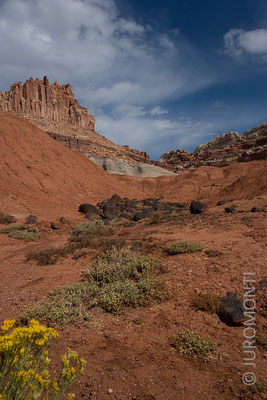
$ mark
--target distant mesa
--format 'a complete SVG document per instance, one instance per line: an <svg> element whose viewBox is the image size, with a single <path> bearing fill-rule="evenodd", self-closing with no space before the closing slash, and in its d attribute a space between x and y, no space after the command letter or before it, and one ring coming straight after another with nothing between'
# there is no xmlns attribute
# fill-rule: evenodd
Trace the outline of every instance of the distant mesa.
<svg viewBox="0 0 267 400"><path fill-rule="evenodd" d="M74 97L70 83L60 86L57 81L51 84L46 75L43 80L30 78L23 84L20 82L16 82L11 86L10 91L0 92L0 111L13 112L22 115L38 118L43 118L58 122L65 122L69 124L89 129L94 131L95 127L95 118L89 113L85 107L81 107L79 103Z"/></svg>

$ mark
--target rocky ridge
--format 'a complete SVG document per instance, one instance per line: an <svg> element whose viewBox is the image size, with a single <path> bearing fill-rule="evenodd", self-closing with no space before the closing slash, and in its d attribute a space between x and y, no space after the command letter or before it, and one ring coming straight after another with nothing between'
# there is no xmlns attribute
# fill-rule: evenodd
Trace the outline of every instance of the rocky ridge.
<svg viewBox="0 0 267 400"><path fill-rule="evenodd" d="M217 136L209 142L200 145L190 154L187 150L179 149L164 153L157 164L176 172L181 170L192 169L192 170L201 166L208 166L223 167L238 162L245 162L257 160L267 160L267 122L261 125L247 131L245 131L243 135L240 135L236 132L230 132Z"/></svg>

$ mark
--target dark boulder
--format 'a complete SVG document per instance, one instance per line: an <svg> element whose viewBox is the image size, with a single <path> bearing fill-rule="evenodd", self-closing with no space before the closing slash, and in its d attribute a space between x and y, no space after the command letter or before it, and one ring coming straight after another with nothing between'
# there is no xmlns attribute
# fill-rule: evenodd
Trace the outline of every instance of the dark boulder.
<svg viewBox="0 0 267 400"><path fill-rule="evenodd" d="M226 207L225 210L226 213L236 213L236 211L234 207Z"/></svg>
<svg viewBox="0 0 267 400"><path fill-rule="evenodd" d="M199 214L204 212L208 207L208 205L206 203L198 201L192 201L190 206L190 210L191 214Z"/></svg>
<svg viewBox="0 0 267 400"><path fill-rule="evenodd" d="M113 206L111 199L106 199L100 203L99 204L99 208L103 209L105 205L108 205Z"/></svg>
<svg viewBox="0 0 267 400"><path fill-rule="evenodd" d="M111 201L114 206L117 206L122 200L120 196L116 194L115 194L111 197Z"/></svg>
<svg viewBox="0 0 267 400"><path fill-rule="evenodd" d="M61 223L64 224L66 223L66 218L65 217L61 217L60 220Z"/></svg>
<svg viewBox="0 0 267 400"><path fill-rule="evenodd" d="M133 221L137 222L150 216L152 212L153 211L149 209L145 209L141 211L135 213L132 219Z"/></svg>
<svg viewBox="0 0 267 400"><path fill-rule="evenodd" d="M219 299L219 309L217 313L221 320L223 322L229 326L240 326L243 324L244 320L244 313L243 302L235 295L229 292L228 292L226 296Z"/></svg>
<svg viewBox="0 0 267 400"><path fill-rule="evenodd" d="M30 215L26 218L25 223L26 224L33 224L37 222L37 217L33 215Z"/></svg>
<svg viewBox="0 0 267 400"><path fill-rule="evenodd" d="M98 211L96 207L88 203L84 203L79 206L79 212L81 212L85 214L96 215L98 215Z"/></svg>
<svg viewBox="0 0 267 400"><path fill-rule="evenodd" d="M225 200L221 200L217 203L217 207L218 206L226 204L227 201Z"/></svg>
<svg viewBox="0 0 267 400"><path fill-rule="evenodd" d="M265 211L261 208L253 207L251 210L252 213L261 212Z"/></svg>
<svg viewBox="0 0 267 400"><path fill-rule="evenodd" d="M51 223L51 227L53 230L57 230L60 229L60 225L54 222Z"/></svg>
<svg viewBox="0 0 267 400"><path fill-rule="evenodd" d="M103 207L103 211L104 217L110 220L117 218L118 214L118 212L115 206L109 204L105 204Z"/></svg>

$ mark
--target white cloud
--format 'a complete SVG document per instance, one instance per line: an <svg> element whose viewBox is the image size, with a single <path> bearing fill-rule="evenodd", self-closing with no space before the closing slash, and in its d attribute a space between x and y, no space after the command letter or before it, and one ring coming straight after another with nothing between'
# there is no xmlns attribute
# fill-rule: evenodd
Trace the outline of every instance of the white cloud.
<svg viewBox="0 0 267 400"><path fill-rule="evenodd" d="M159 106L155 106L151 109L150 114L151 116L162 115L168 113L168 111L163 109Z"/></svg>
<svg viewBox="0 0 267 400"><path fill-rule="evenodd" d="M230 55L237 57L245 55L250 55L256 57L260 57L262 60L267 61L267 29L258 29L247 31L240 29L232 29L224 35L225 52Z"/></svg>
<svg viewBox="0 0 267 400"><path fill-rule="evenodd" d="M88 110L95 115L97 130L118 143L128 143L134 147L150 147L155 149L160 143L167 147L167 140L172 140L173 147L187 144L207 128L199 127L198 122L186 120L163 118L168 111L164 107L164 101L177 99L201 89L206 88L220 79L217 70L207 64L199 52L180 34L178 29L164 33L155 31L151 27L130 18L122 18L113 0L1 0L0 4L0 39L1 55L0 90L7 90L14 81L24 81L31 76L41 78L46 74L52 82L56 80L62 83L71 82L75 94L82 105L87 106Z"/></svg>

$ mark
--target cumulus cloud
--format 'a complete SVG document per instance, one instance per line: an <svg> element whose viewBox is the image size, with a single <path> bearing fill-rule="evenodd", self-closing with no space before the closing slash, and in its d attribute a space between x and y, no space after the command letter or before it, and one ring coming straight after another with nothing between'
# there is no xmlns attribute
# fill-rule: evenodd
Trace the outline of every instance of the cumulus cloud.
<svg viewBox="0 0 267 400"><path fill-rule="evenodd" d="M122 17L114 1L110 0L2 0L0 4L0 39L1 55L0 90L7 90L14 81L23 81L31 76L41 78L46 74L52 82L56 80L62 83L70 82L81 104L87 106L88 110L96 116L96 124L98 131L115 141L129 143L135 147L145 145L156 139L158 144L174 140L173 147L177 144L176 135L188 128L187 142L194 140L193 131L197 131L198 125L193 130L193 123L186 125L180 121L162 118L169 111L164 108L164 101L179 99L186 95L207 87L219 79L213 68L209 67L197 50L181 35L178 27L172 31L157 32L150 27L131 18Z"/></svg>
<svg viewBox="0 0 267 400"><path fill-rule="evenodd" d="M224 35L225 52L235 57L240 57L246 55L254 56L255 57L260 58L265 61L267 61L267 29L258 29L247 31L240 29L232 29Z"/></svg>

